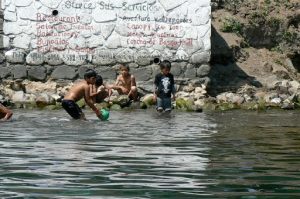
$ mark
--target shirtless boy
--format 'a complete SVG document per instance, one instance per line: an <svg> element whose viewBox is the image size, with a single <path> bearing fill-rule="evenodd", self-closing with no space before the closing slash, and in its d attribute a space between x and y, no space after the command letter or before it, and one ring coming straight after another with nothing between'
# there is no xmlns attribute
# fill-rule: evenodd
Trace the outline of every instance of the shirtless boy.
<svg viewBox="0 0 300 199"><path fill-rule="evenodd" d="M107 96L108 98L109 93L108 89L106 87L103 83L103 79L102 78L99 74L98 76L97 74L95 83L94 85L90 84L90 96L91 96L94 103L99 103L103 102L103 101Z"/></svg>
<svg viewBox="0 0 300 199"><path fill-rule="evenodd" d="M117 91L120 95L128 95L129 98L136 101L138 96L137 90L135 77L129 73L129 66L121 64L119 70L120 68L120 74L117 78L115 84L110 86L109 95L110 97L112 93L112 89Z"/></svg>
<svg viewBox="0 0 300 199"><path fill-rule="evenodd" d="M4 106L0 103L0 120L5 120L3 121L9 120L12 116L13 115L12 111Z"/></svg>
<svg viewBox="0 0 300 199"><path fill-rule="evenodd" d="M97 75L95 71L91 69L89 69L85 72L84 77L84 81L82 81L74 85L66 95L65 95L63 101L62 99L62 104L63 108L67 111L70 116L75 119L86 119L85 116L82 111L76 103L80 99L84 98L86 102L99 118L101 119L102 115L101 115L99 110L96 108L90 95L90 89L89 85L91 85L95 84L96 78Z"/></svg>

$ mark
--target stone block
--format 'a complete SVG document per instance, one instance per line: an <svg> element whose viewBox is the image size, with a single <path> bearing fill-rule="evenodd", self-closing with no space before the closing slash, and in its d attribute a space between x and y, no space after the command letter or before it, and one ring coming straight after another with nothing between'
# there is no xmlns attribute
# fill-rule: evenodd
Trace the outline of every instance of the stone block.
<svg viewBox="0 0 300 199"><path fill-rule="evenodd" d="M78 75L77 74L74 67L66 66L59 66L55 68L51 75L52 78L55 79L67 79L71 80L76 79L74 78Z"/></svg>
<svg viewBox="0 0 300 199"><path fill-rule="evenodd" d="M27 78L27 70L26 66L22 65L14 65L12 68L12 72L14 80L15 79L23 79Z"/></svg>
<svg viewBox="0 0 300 199"><path fill-rule="evenodd" d="M41 66L31 66L29 70L28 71L28 75L29 79L42 81L45 80L45 79L47 75L47 69L45 67Z"/></svg>

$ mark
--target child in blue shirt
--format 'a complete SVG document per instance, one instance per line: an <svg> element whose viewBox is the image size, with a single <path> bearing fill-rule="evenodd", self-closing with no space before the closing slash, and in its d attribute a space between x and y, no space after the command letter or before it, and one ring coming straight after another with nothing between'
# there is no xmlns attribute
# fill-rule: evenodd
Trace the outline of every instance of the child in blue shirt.
<svg viewBox="0 0 300 199"><path fill-rule="evenodd" d="M154 85L154 99L157 103L157 111L160 112L164 111L166 112L170 112L172 108L171 105L171 98L172 94L175 101L175 91L176 93L175 87L174 76L170 73L171 65L170 61L166 60L165 60L160 63L160 67L161 73L160 73L155 76Z"/></svg>

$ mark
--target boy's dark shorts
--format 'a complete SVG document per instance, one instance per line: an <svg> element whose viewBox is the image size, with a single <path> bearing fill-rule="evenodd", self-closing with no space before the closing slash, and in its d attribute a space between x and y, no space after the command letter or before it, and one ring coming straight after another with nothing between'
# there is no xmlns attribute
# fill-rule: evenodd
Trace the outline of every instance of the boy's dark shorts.
<svg viewBox="0 0 300 199"><path fill-rule="evenodd" d="M83 114L82 111L76 103L72 100L62 100L62 106L72 118L76 119L80 119L82 114Z"/></svg>
<svg viewBox="0 0 300 199"><path fill-rule="evenodd" d="M171 98L159 98L158 96L157 101L157 110L162 109L166 111L171 111L171 105L172 107L171 102Z"/></svg>

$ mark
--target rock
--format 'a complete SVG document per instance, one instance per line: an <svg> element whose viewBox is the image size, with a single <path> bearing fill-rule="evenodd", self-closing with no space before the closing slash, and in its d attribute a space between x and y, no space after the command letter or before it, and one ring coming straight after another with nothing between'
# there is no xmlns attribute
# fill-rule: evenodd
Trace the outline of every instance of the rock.
<svg viewBox="0 0 300 199"><path fill-rule="evenodd" d="M148 107L156 104L156 102L154 100L154 95L152 94L148 94L144 96L141 100L141 102L147 106Z"/></svg>
<svg viewBox="0 0 300 199"><path fill-rule="evenodd" d="M116 61L114 57L114 53L110 50L101 49L97 49L95 53L92 58L92 63L96 65L111 65L115 63L116 63Z"/></svg>
<svg viewBox="0 0 300 199"><path fill-rule="evenodd" d="M9 68L7 67L1 67L0 65L0 79L9 77L11 74L11 72Z"/></svg>
<svg viewBox="0 0 300 199"><path fill-rule="evenodd" d="M45 67L41 66L32 66L28 71L28 75L29 79L42 81L45 80L47 73L47 71Z"/></svg>
<svg viewBox="0 0 300 199"><path fill-rule="evenodd" d="M27 77L27 71L26 66L22 65L16 65L12 68L12 72L14 79L23 79Z"/></svg>
<svg viewBox="0 0 300 199"><path fill-rule="evenodd" d="M5 61L5 57L4 54L0 53L0 63L3 63ZM0 46L1 48L1 43ZM0 37L0 39L1 39L1 38Z"/></svg>
<svg viewBox="0 0 300 199"><path fill-rule="evenodd" d="M191 92L195 90L195 86L194 88L192 84L187 85L189 86L184 86L182 90L185 92Z"/></svg>
<svg viewBox="0 0 300 199"><path fill-rule="evenodd" d="M39 82L29 81L29 82L25 84L25 88L27 93L37 94L44 93L52 94L56 93L57 82L51 82L49 81L45 83Z"/></svg>
<svg viewBox="0 0 300 199"><path fill-rule="evenodd" d="M277 98L278 98L278 94L276 93L267 93L264 97L264 101L267 103L271 103L271 100ZM280 101L281 101L281 100L279 97Z"/></svg>
<svg viewBox="0 0 300 199"><path fill-rule="evenodd" d="M152 60L152 56L151 58L149 51L147 49L143 49L137 52L135 58L134 56L135 61L138 65L143 66L150 65L150 64Z"/></svg>
<svg viewBox="0 0 300 199"><path fill-rule="evenodd" d="M36 98L36 104L38 108L42 108L48 105L55 105L55 99L53 98L49 95L45 93L43 93L39 94Z"/></svg>
<svg viewBox="0 0 300 199"><path fill-rule="evenodd" d="M24 63L25 61L25 57L26 55L24 51L22 50L12 49L14 50L7 51L5 54L6 61L10 63Z"/></svg>
<svg viewBox="0 0 300 199"><path fill-rule="evenodd" d="M204 77L208 75L211 69L211 67L209 65L205 64L203 65L201 65L197 70L197 77Z"/></svg>
<svg viewBox="0 0 300 199"><path fill-rule="evenodd" d="M59 53L55 52L51 52L47 54L46 54L45 58L45 62L46 62L50 65L55 65L53 66L59 65L63 63L63 60L61 58Z"/></svg>
<svg viewBox="0 0 300 199"><path fill-rule="evenodd" d="M190 97L190 93L184 92L185 91L180 91L175 94L176 98L184 98L182 99L186 98L189 98Z"/></svg>
<svg viewBox="0 0 300 199"><path fill-rule="evenodd" d="M196 66L192 64L188 64L184 75L186 79L187 78L193 79L196 78L196 71L197 71L195 67Z"/></svg>
<svg viewBox="0 0 300 199"><path fill-rule="evenodd" d="M207 86L203 85L200 87L195 87L195 93L197 93L206 94L207 93L206 88L206 87Z"/></svg>
<svg viewBox="0 0 300 199"><path fill-rule="evenodd" d="M68 79L73 80L77 75L76 71L75 71L74 67L66 66L60 66L56 68L55 69L52 73L51 76L53 79Z"/></svg>
<svg viewBox="0 0 300 199"><path fill-rule="evenodd" d="M130 49L124 49L124 50L120 52L116 55L116 59L118 63L129 63L134 61L134 56L136 53L136 52Z"/></svg>
<svg viewBox="0 0 300 199"><path fill-rule="evenodd" d="M282 105L281 108L282 109L288 110L292 110L295 109L295 104L289 100L287 99L285 100L284 100Z"/></svg>
<svg viewBox="0 0 300 199"><path fill-rule="evenodd" d="M39 65L43 64L45 59L43 54L36 51L33 51L29 53L26 58L26 63L30 65Z"/></svg>
<svg viewBox="0 0 300 199"><path fill-rule="evenodd" d="M32 0L14 0L15 5L20 7L24 7L29 6L32 2Z"/></svg>
<svg viewBox="0 0 300 199"><path fill-rule="evenodd" d="M194 101L190 99L186 99L188 100L182 98L178 98L177 100L176 98L176 109L187 111L193 111L194 109L193 104L194 106Z"/></svg>
<svg viewBox="0 0 300 199"><path fill-rule="evenodd" d="M120 105L118 104L114 104L109 108L112 110L113 110L117 111L122 109Z"/></svg>
<svg viewBox="0 0 300 199"><path fill-rule="evenodd" d="M174 77L178 77L182 75L183 71L185 71L187 63L185 62L174 62L176 63L172 63L171 72L174 76Z"/></svg>
<svg viewBox="0 0 300 199"><path fill-rule="evenodd" d="M13 46L17 48L25 49L29 49L28 48L32 39L29 35L18 35L14 38L13 42Z"/></svg>
<svg viewBox="0 0 300 199"><path fill-rule="evenodd" d="M16 91L12 97L12 101L15 103L20 102L25 102L27 100L24 92L22 91Z"/></svg>
<svg viewBox="0 0 300 199"><path fill-rule="evenodd" d="M206 51L204 52L196 53L192 55L190 59L190 63L195 64L207 64L209 62L210 58L210 53Z"/></svg>
<svg viewBox="0 0 300 199"><path fill-rule="evenodd" d="M239 105L243 103L244 102L244 98L238 94L235 94L230 92L226 92L221 94L216 97L217 98L217 102L220 103L230 103Z"/></svg>
<svg viewBox="0 0 300 199"><path fill-rule="evenodd" d="M288 90L290 94L294 94L297 93L300 88L300 83L299 82L294 80L295 81L291 81L289 82L290 86L288 89Z"/></svg>
<svg viewBox="0 0 300 199"><path fill-rule="evenodd" d="M270 102L274 104L280 104L282 102L281 98L277 97L277 98L270 99L272 100Z"/></svg>
<svg viewBox="0 0 300 199"><path fill-rule="evenodd" d="M152 69L149 67L144 67L142 68L132 69L131 72L136 78L136 81L148 81L151 77L152 73Z"/></svg>
<svg viewBox="0 0 300 199"><path fill-rule="evenodd" d="M119 96L115 99L112 100L113 104L117 104L121 106L122 107L128 106L130 102L130 100L128 96L126 95L121 95Z"/></svg>
<svg viewBox="0 0 300 199"><path fill-rule="evenodd" d="M205 104L205 100L203 99L199 99L194 102L194 103L196 106L201 108L202 109L203 108Z"/></svg>
<svg viewBox="0 0 300 199"><path fill-rule="evenodd" d="M106 80L109 79L115 80L117 76L117 74L115 70L111 67L99 67L95 69L98 74L102 76L102 78Z"/></svg>

